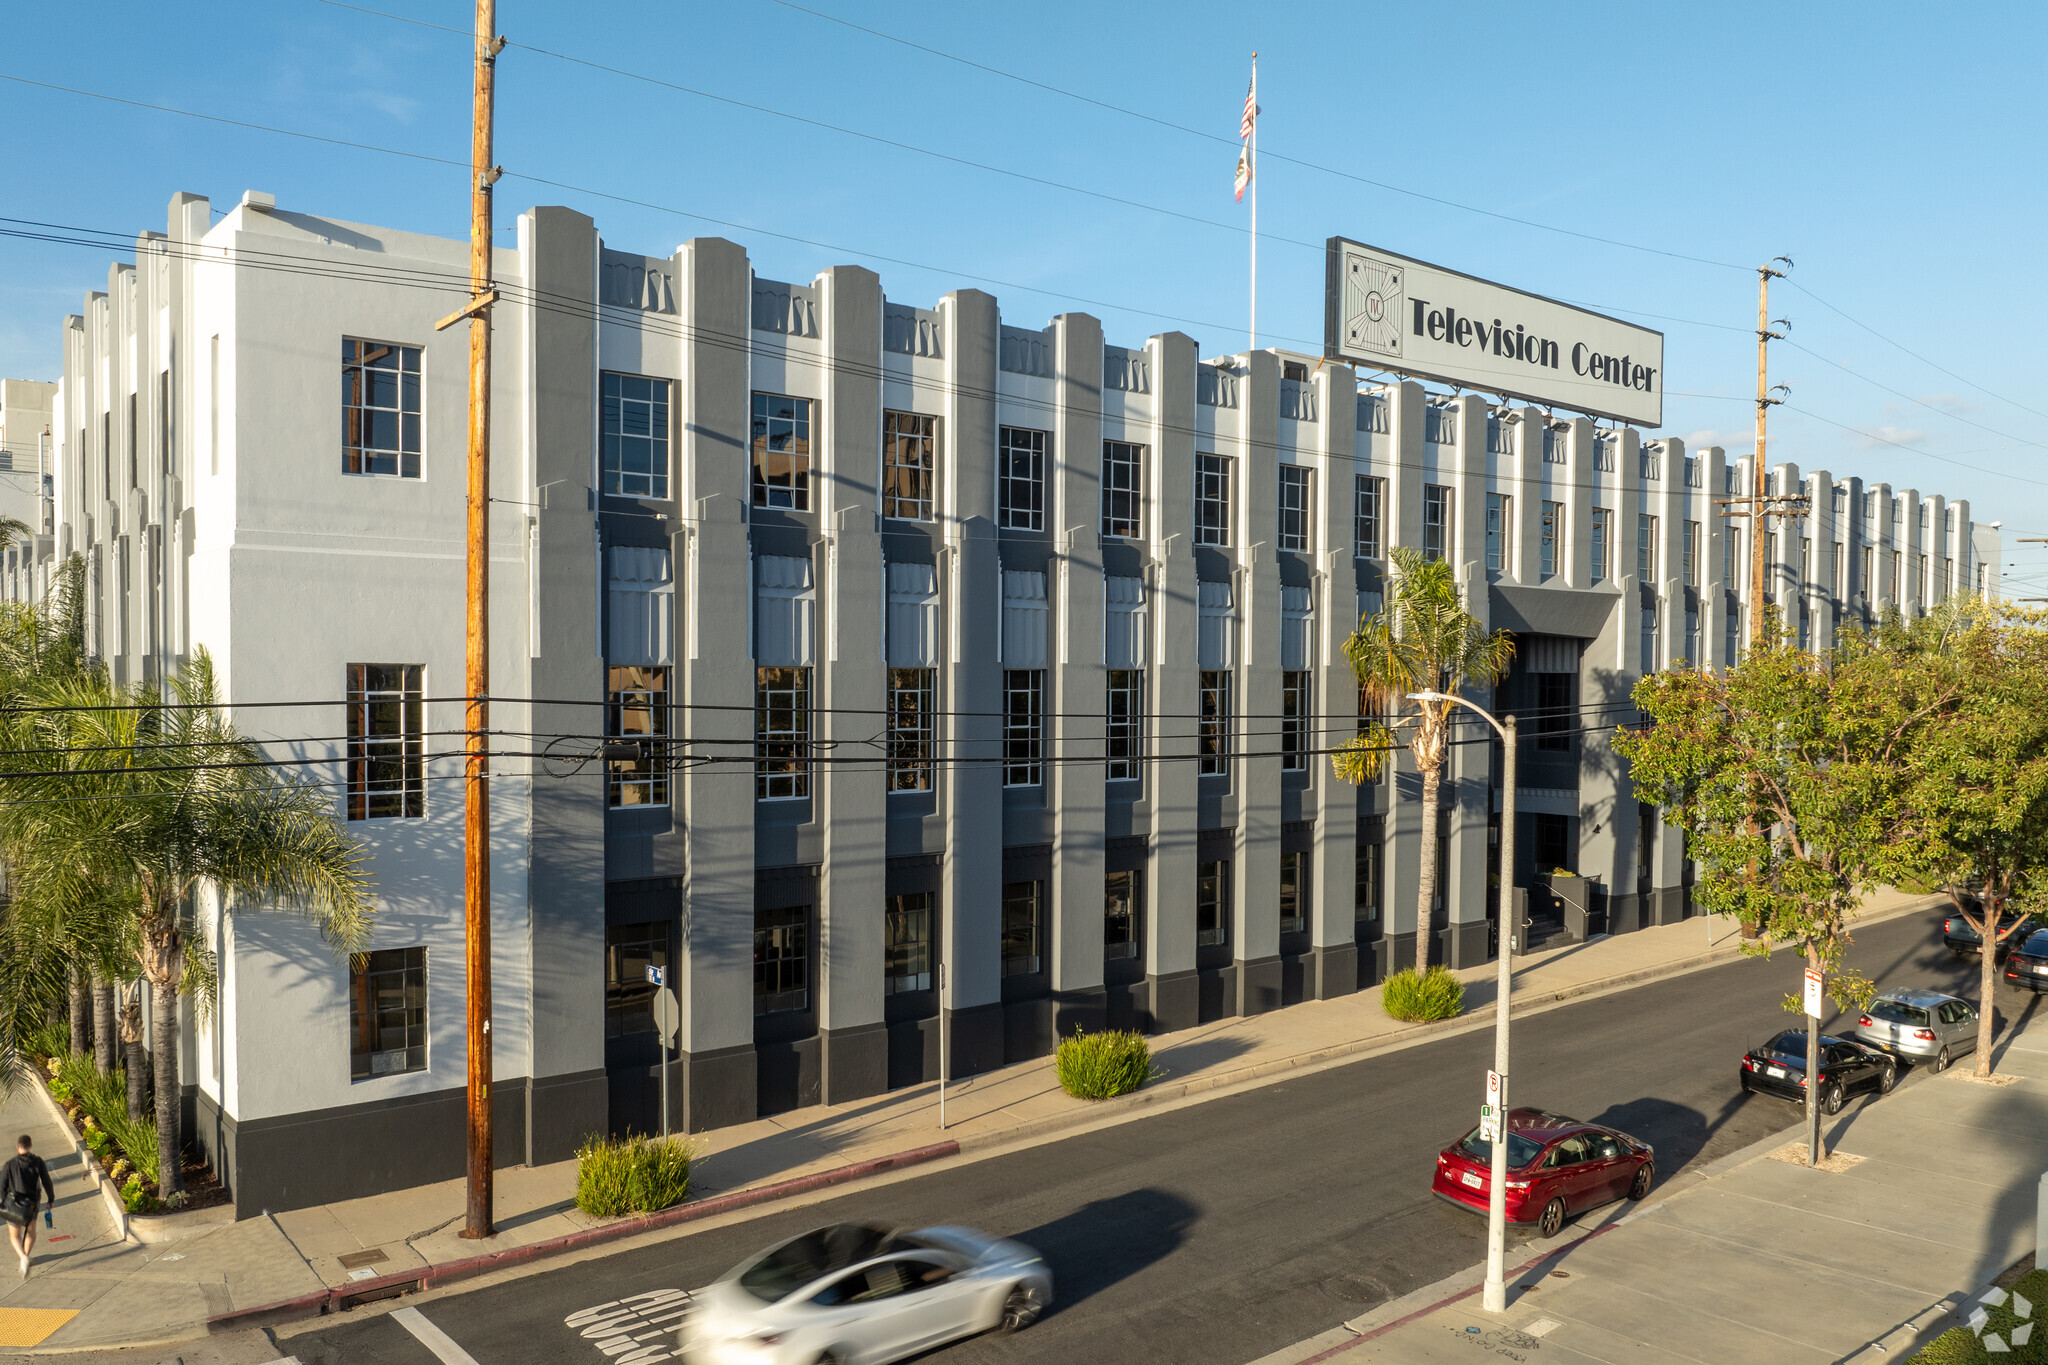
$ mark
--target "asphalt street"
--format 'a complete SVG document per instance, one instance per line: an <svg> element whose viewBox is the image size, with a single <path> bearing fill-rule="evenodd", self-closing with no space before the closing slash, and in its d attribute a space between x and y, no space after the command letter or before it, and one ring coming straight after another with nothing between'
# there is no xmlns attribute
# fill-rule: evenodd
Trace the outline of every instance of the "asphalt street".
<svg viewBox="0 0 2048 1365"><path fill-rule="evenodd" d="M1055 1309L1026 1333L969 1340L923 1358L943 1362L1107 1360L1241 1365L1484 1259L1485 1222L1429 1196L1434 1154L1475 1121L1493 1041L1485 1029L891 1185L419 1305L419 1312L479 1365L541 1360L600 1365L608 1358L565 1322L584 1309L644 1291L697 1288L772 1241L839 1218L972 1225L1020 1239L1044 1253L1058 1280ZM1744 1050L1797 1020L1781 1004L1798 986L1799 961L1786 952L1767 963L1747 959L1553 1009L1516 1024L1512 1100L1612 1125L1654 1143L1662 1178L1749 1145L1798 1121L1793 1104L1741 1093L1736 1068ZM1885 986L1921 985L1974 996L1975 962L1955 962L1940 944L1939 917L1913 914L1861 932L1850 961ZM433 1365L439 1357L392 1316L364 1314L280 1339L280 1352L308 1365Z"/></svg>

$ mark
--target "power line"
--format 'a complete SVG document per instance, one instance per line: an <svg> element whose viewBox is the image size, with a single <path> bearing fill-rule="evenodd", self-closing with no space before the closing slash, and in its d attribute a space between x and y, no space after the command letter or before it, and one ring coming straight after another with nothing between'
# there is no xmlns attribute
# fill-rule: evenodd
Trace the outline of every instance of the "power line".
<svg viewBox="0 0 2048 1365"><path fill-rule="evenodd" d="M2036 416L2048 417L2048 414L1993 391L1941 365L1855 318L1797 281L1787 280L1790 285L1862 330L1932 368L1991 397Z"/></svg>

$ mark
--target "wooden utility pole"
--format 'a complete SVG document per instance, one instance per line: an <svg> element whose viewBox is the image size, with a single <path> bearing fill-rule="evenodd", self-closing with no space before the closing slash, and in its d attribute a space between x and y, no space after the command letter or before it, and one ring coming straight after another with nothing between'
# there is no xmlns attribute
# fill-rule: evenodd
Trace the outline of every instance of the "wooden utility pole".
<svg viewBox="0 0 2048 1365"><path fill-rule="evenodd" d="M495 33L495 0L476 0L474 68L471 251L471 295L468 303L436 325L439 331L467 319L470 330L470 395L467 462L466 588L465 941L467 1051L467 1201L463 1238L493 1236L493 1131L490 1091L492 1077L488 756L489 732L489 640L488 623L491 337L489 307L498 298L492 282L493 186L501 171L493 164L494 62L505 41Z"/></svg>
<svg viewBox="0 0 2048 1365"><path fill-rule="evenodd" d="M1773 328L1790 328L1783 319L1770 320L1768 310L1768 287L1771 278L1783 278L1786 272L1774 268L1781 263L1789 269L1793 261L1781 256L1758 268L1759 279L1756 420L1755 450L1752 460L1751 492L1747 496L1716 499L1721 505L1747 504L1747 511L1724 511L1725 516L1750 520L1749 624L1747 641L1752 650L1761 638L1765 617L1768 570L1766 555L1766 525L1770 518L1803 515L1808 509L1805 497L1790 493L1774 496L1770 493L1766 446L1768 408L1783 401L1780 395L1788 391L1784 385L1772 386L1768 382L1767 349L1770 340L1783 338L1784 332Z"/></svg>

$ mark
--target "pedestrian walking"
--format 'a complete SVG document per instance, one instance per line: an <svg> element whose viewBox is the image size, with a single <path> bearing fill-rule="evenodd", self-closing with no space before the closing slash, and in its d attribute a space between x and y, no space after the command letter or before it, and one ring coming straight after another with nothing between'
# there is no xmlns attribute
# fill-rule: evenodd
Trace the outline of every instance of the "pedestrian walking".
<svg viewBox="0 0 2048 1365"><path fill-rule="evenodd" d="M55 1199L54 1188L46 1163L33 1153L31 1135L23 1134L18 1138L17 1155L0 1170L0 1215L7 1223L10 1243L18 1256L21 1279L28 1278L36 1231L36 1218L40 1198L46 1195L53 1210ZM52 1211L43 1214L46 1225L53 1226Z"/></svg>

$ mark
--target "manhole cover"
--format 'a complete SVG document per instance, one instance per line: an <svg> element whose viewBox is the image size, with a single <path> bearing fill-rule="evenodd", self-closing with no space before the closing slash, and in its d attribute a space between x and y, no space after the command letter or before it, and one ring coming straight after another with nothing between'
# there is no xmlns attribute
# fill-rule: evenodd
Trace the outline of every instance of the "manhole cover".
<svg viewBox="0 0 2048 1365"><path fill-rule="evenodd" d="M1361 1277L1340 1275L1325 1279L1321 1285L1323 1292L1334 1299L1349 1303L1372 1304L1382 1301L1386 1296L1383 1290L1377 1283Z"/></svg>

